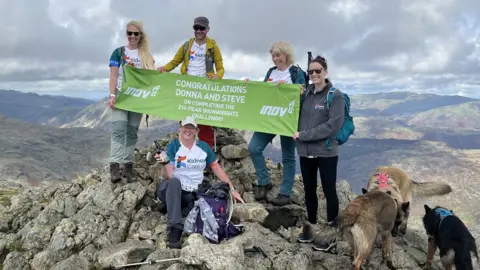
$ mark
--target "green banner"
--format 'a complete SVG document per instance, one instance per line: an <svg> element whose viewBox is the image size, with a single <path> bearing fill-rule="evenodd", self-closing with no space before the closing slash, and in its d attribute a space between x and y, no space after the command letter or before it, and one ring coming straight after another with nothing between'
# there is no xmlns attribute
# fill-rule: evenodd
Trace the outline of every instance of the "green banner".
<svg viewBox="0 0 480 270"><path fill-rule="evenodd" d="M194 116L198 123L212 126L264 132L281 135L290 136L297 130L299 111L300 85L284 84L277 86L272 83L223 79L213 80L206 78L170 73L161 73L155 70L138 69L126 65L125 70L125 76L120 93L115 106L121 109L152 115L172 120L180 120L187 116Z"/></svg>

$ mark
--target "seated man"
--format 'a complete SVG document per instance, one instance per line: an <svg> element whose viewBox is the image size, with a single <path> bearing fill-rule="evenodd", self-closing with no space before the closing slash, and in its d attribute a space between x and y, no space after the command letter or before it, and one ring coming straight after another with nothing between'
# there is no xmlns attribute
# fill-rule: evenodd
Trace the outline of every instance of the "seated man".
<svg viewBox="0 0 480 270"><path fill-rule="evenodd" d="M167 155L169 162L165 167L163 179L157 187L156 196L166 205L167 213L168 247L173 248L181 248L181 238L183 230L183 226L181 222L182 216L182 205L189 204L191 200L204 178L204 170L208 165L220 181L227 183L232 190L232 196L236 201L244 202L239 194L234 188L228 176L217 162L215 154L207 143L197 139L198 131L198 126L194 118L190 117L186 117L180 124L180 130L178 139L172 140L167 146ZM158 161L162 161L162 156L156 153L155 157Z"/></svg>

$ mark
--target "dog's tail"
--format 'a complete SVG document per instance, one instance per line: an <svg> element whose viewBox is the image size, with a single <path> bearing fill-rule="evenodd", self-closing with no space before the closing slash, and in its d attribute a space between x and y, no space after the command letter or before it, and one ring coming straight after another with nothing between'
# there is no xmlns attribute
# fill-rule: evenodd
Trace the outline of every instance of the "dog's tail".
<svg viewBox="0 0 480 270"><path fill-rule="evenodd" d="M343 228L344 228L342 215L338 215L335 219L332 226L329 226L325 229L320 232L314 233L313 232L312 226L309 222L304 225L304 229L303 233L307 235L305 236L313 237L314 244L321 245L326 243L330 243L334 242L338 239L343 239Z"/></svg>
<svg viewBox="0 0 480 270"><path fill-rule="evenodd" d="M413 190L417 196L422 197L429 197L439 195L444 195L449 193L452 192L452 188L449 184L440 182L420 182L412 181L413 186Z"/></svg>

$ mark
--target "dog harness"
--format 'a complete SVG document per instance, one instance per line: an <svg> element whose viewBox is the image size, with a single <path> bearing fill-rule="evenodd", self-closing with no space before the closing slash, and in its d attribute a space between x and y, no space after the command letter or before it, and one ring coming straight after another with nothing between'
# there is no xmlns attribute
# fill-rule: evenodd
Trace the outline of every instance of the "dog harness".
<svg viewBox="0 0 480 270"><path fill-rule="evenodd" d="M382 189L381 188L389 186L388 183L388 181L389 177L387 173L380 173L377 177L378 182L379 184L378 189Z"/></svg>
<svg viewBox="0 0 480 270"><path fill-rule="evenodd" d="M442 222L445 218L449 216L453 216L454 215L452 211L444 208L436 208L435 211L440 217L440 220L437 227L440 228L440 226Z"/></svg>

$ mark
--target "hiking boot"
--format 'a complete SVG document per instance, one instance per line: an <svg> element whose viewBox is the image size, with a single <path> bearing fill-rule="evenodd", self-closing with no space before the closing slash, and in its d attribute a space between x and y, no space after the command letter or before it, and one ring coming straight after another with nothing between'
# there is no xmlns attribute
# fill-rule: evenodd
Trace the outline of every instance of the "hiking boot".
<svg viewBox="0 0 480 270"><path fill-rule="evenodd" d="M168 247L172 249L181 249L181 239L183 231L181 229L175 228L171 228L168 235Z"/></svg>
<svg viewBox="0 0 480 270"><path fill-rule="evenodd" d="M120 167L118 163L110 163L110 173L111 181L112 183L116 183L120 181L121 179L120 171Z"/></svg>
<svg viewBox="0 0 480 270"><path fill-rule="evenodd" d="M333 239L329 242L319 243L315 242L312 246L313 249L319 251L329 252L332 248L336 247L336 239Z"/></svg>
<svg viewBox="0 0 480 270"><path fill-rule="evenodd" d="M313 235L306 235L302 233L303 234L300 234L297 238L297 242L302 243L312 243L314 240Z"/></svg>
<svg viewBox="0 0 480 270"><path fill-rule="evenodd" d="M254 192L255 200L260 201L265 199L268 192L268 191L272 189L273 185L270 183L266 184L268 185L257 185L255 188Z"/></svg>
<svg viewBox="0 0 480 270"><path fill-rule="evenodd" d="M122 178L123 178L128 182L135 182L136 180L135 173L133 169L133 163L129 162L130 163L125 163L124 166L122 174Z"/></svg>
<svg viewBox="0 0 480 270"><path fill-rule="evenodd" d="M334 219L334 220L327 222L327 225L331 227L337 227L337 218Z"/></svg>
<svg viewBox="0 0 480 270"><path fill-rule="evenodd" d="M314 237L313 228L311 223L307 223L303 225L303 226L301 234L297 237L297 242L302 243L311 243L314 241Z"/></svg>
<svg viewBox="0 0 480 270"><path fill-rule="evenodd" d="M290 197L285 195L279 194L276 198L272 200L272 204L276 206L282 206L287 205L292 203L292 201Z"/></svg>

